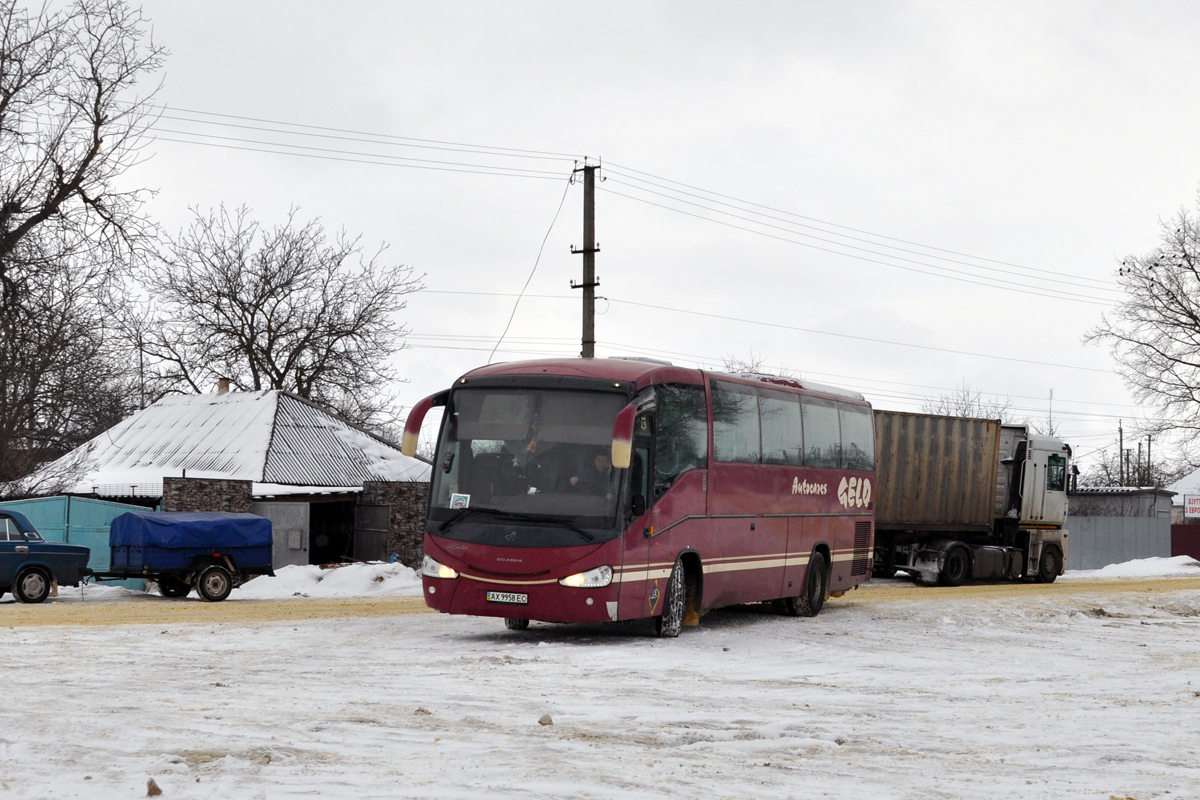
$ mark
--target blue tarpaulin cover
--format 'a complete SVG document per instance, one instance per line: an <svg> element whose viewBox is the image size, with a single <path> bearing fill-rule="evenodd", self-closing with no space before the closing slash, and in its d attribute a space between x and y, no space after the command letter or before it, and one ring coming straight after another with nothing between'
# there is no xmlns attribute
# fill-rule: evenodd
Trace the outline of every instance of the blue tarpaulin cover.
<svg viewBox="0 0 1200 800"><path fill-rule="evenodd" d="M110 547L154 547L168 549L224 549L254 547L272 547L272 529L270 520L251 514L212 512L148 512L127 512L113 519L110 526Z"/></svg>

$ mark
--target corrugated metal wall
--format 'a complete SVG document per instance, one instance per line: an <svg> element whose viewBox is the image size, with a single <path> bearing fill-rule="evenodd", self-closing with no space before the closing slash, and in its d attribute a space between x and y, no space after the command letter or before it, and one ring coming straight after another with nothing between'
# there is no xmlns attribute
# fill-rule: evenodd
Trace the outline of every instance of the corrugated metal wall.
<svg viewBox="0 0 1200 800"><path fill-rule="evenodd" d="M1187 555L1200 560L1200 525L1180 524L1172 524L1171 529L1171 556Z"/></svg>
<svg viewBox="0 0 1200 800"><path fill-rule="evenodd" d="M3 504L26 515L46 540L88 546L91 551L88 566L98 572L106 571L110 566L109 525L114 518L129 511L146 511L145 507L79 497L58 496L8 502ZM144 581L139 579L105 583L140 589L144 588Z"/></svg>
<svg viewBox="0 0 1200 800"><path fill-rule="evenodd" d="M1065 528L1069 531L1067 569L1072 570L1097 569L1111 564L1152 557L1170 557L1172 553L1170 519L1163 517L1108 517L1086 516L1068 518Z"/></svg>

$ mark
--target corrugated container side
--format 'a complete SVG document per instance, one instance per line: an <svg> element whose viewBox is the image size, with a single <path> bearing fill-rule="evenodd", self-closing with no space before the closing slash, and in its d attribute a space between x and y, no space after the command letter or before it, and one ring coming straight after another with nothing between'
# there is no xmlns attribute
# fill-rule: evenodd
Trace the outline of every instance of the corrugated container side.
<svg viewBox="0 0 1200 800"><path fill-rule="evenodd" d="M999 454L1000 422L990 420L875 410L876 464L876 530L959 531L985 532L991 528L996 495Z"/></svg>

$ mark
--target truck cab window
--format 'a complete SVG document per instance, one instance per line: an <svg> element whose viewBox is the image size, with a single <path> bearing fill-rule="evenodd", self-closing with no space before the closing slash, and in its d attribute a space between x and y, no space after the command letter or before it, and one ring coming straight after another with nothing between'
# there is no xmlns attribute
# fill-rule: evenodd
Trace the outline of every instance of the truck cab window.
<svg viewBox="0 0 1200 800"><path fill-rule="evenodd" d="M1047 478L1046 489L1049 491L1065 491L1066 460L1063 456L1055 455L1049 455L1047 461Z"/></svg>

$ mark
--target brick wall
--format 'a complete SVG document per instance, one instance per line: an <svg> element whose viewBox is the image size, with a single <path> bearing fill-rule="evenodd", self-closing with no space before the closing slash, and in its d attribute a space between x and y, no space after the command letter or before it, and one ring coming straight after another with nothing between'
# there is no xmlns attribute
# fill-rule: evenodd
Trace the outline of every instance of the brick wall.
<svg viewBox="0 0 1200 800"><path fill-rule="evenodd" d="M424 524L429 494L429 482L394 482L366 481L359 502L366 505L386 505L390 507L387 549L389 554L394 552L405 565L419 570L423 557Z"/></svg>
<svg viewBox="0 0 1200 800"><path fill-rule="evenodd" d="M239 480L209 479L166 477L163 481L163 511L209 511L243 513L251 513L252 499L252 482Z"/></svg>

